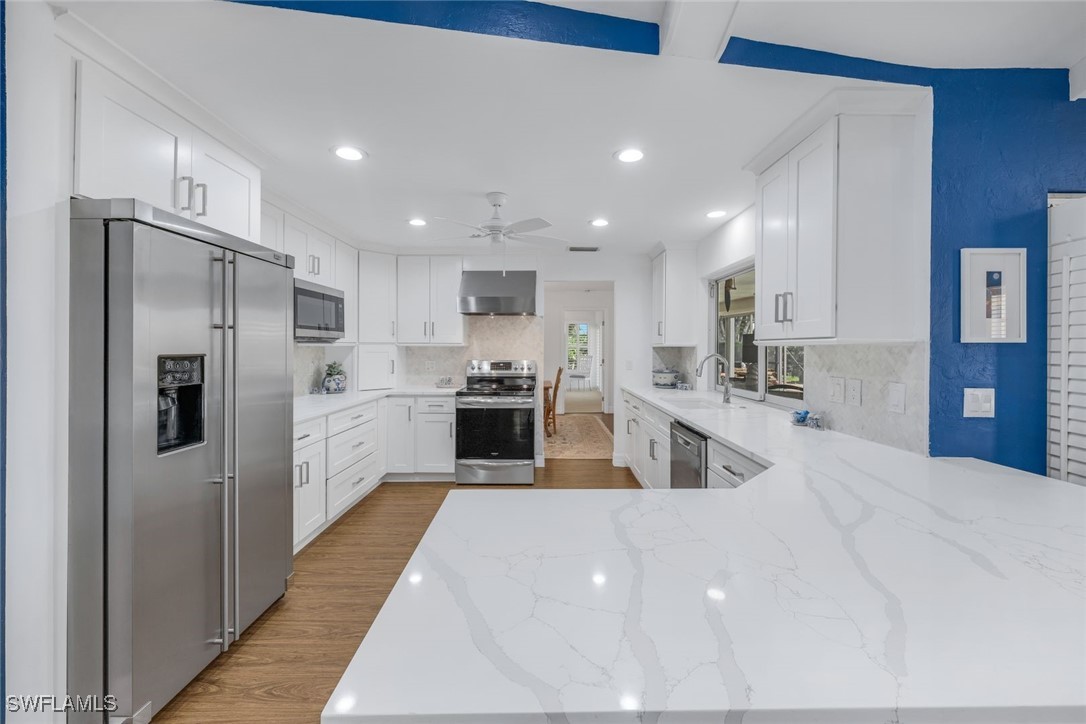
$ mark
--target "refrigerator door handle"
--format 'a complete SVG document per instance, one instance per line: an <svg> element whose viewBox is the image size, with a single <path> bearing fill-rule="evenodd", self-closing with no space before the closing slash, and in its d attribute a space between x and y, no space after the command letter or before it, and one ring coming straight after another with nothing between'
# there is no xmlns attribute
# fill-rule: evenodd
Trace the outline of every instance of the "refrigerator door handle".
<svg viewBox="0 0 1086 724"><path fill-rule="evenodd" d="M231 349L230 353L231 377L232 437L233 469L233 581L232 595L233 607L233 629L235 642L240 636L240 485L239 481L240 471L239 437L238 414L239 410L238 369L238 279L238 267L236 253L230 261L232 267L231 280Z"/></svg>
<svg viewBox="0 0 1086 724"><path fill-rule="evenodd" d="M229 450L227 444L230 431L227 401L228 391L228 361L227 357L228 333L228 295L227 252L223 250L221 257L215 257L215 261L222 263L222 273L220 277L222 322L220 326L221 332L220 364L221 384L221 424L220 428L221 464L223 483L221 502L221 553L222 569L220 610L222 635L221 651L227 651L230 644L229 627L231 578L228 564L231 538L230 521Z"/></svg>

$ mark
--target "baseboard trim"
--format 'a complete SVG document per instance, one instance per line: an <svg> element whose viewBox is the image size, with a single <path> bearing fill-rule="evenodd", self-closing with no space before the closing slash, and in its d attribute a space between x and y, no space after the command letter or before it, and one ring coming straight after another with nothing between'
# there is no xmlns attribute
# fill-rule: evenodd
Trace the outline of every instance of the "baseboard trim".
<svg viewBox="0 0 1086 724"><path fill-rule="evenodd" d="M614 467L628 467L624 454L613 454L612 463Z"/></svg>
<svg viewBox="0 0 1086 724"><path fill-rule="evenodd" d="M535 456L535 467L540 468L545 467L545 457L542 453Z"/></svg>
<svg viewBox="0 0 1086 724"><path fill-rule="evenodd" d="M455 482L455 473L444 474L422 473L388 473L382 479L382 483L440 482L438 483L451 482Z"/></svg>

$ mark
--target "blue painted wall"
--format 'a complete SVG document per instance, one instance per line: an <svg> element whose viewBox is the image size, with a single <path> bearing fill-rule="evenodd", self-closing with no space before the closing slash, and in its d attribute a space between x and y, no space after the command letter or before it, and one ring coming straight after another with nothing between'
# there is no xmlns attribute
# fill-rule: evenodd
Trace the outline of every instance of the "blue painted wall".
<svg viewBox="0 0 1086 724"><path fill-rule="evenodd" d="M650 54L659 54L659 26L655 24L520 0L234 0L249 4L469 32L621 51Z"/></svg>
<svg viewBox="0 0 1086 724"><path fill-rule="evenodd" d="M1086 191L1086 101L1069 101L1068 71L1045 69L948 70L901 66L733 37L720 62L835 76L930 86L934 95L931 285L930 451L936 456L971 456L1038 473L1045 473L1046 381L1047 193ZM1027 344L960 344L960 249L967 247L1027 247ZM966 387L996 387L996 417L992 419L962 418L962 390Z"/></svg>

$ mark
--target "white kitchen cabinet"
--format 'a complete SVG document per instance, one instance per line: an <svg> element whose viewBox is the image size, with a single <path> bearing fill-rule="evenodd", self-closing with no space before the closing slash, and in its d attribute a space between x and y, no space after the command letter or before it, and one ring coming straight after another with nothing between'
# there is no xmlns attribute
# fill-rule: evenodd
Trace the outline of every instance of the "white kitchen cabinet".
<svg viewBox="0 0 1086 724"><path fill-rule="evenodd" d="M335 240L335 261L334 266L335 280L333 286L344 293L344 316L345 332L340 342L355 345L358 341L359 282L358 269L358 250L342 241Z"/></svg>
<svg viewBox="0 0 1086 724"><path fill-rule="evenodd" d="M462 274L462 258L451 256L400 256L397 261L397 320L396 339L399 344L413 345L432 344L464 344L464 318L458 312L459 285Z"/></svg>
<svg viewBox="0 0 1086 724"><path fill-rule="evenodd" d="M321 527L326 519L326 495L325 442L321 441L295 451L293 460L294 526L294 544L296 545Z"/></svg>
<svg viewBox="0 0 1086 724"><path fill-rule="evenodd" d="M387 473L415 473L415 453L416 447L415 424L415 399L410 397L394 397L388 399L387 446Z"/></svg>
<svg viewBox="0 0 1086 724"><path fill-rule="evenodd" d="M131 197L253 242L260 239L261 176L258 167L130 84L91 61L82 60L78 67L75 157L73 187L75 194L96 198Z"/></svg>
<svg viewBox="0 0 1086 724"><path fill-rule="evenodd" d="M193 216L195 220L236 236L254 241L260 239L261 201L261 178L259 169L243 157L204 133L196 131L193 137L192 155L193 199Z"/></svg>
<svg viewBox="0 0 1086 724"><path fill-rule="evenodd" d="M284 212L277 207L267 202L261 202L260 244L276 251L285 252L284 239Z"/></svg>
<svg viewBox="0 0 1086 724"><path fill-rule="evenodd" d="M926 332L926 263L930 246L921 159L921 135L914 115L894 113L835 113L771 163L751 164L756 173L756 341L760 343L817 344L909 341L923 338ZM773 160L766 150L760 156Z"/></svg>
<svg viewBox="0 0 1086 724"><path fill-rule="evenodd" d="M358 341L363 344L391 344L396 342L397 290L397 258L393 255L361 251L359 255L358 268Z"/></svg>
<svg viewBox="0 0 1086 724"><path fill-rule="evenodd" d="M376 459L377 477L381 478L386 474L387 470L388 448L388 436L389 430L388 421L389 417L388 398L383 398L377 402L378 438L378 447L375 455Z"/></svg>
<svg viewBox="0 0 1086 724"><path fill-rule="evenodd" d="M185 215L192 213L188 201L192 192L192 128L186 121L131 85L94 63L81 60L78 72L74 193L93 198L135 197L156 207Z"/></svg>
<svg viewBox="0 0 1086 724"><path fill-rule="evenodd" d="M335 240L323 232L289 214L285 214L284 225L284 250L295 257L294 277L333 288L335 283L334 258Z"/></svg>
<svg viewBox="0 0 1086 724"><path fill-rule="evenodd" d="M672 418L659 409L625 392L623 396L627 420L626 453L627 464L643 487L657 489L670 489L670 426Z"/></svg>
<svg viewBox="0 0 1086 724"><path fill-rule="evenodd" d="M695 321L698 317L695 307L698 274L696 268L696 251L692 249L668 249L652 259L652 342L655 346L690 347L696 346L699 337L695 328Z"/></svg>
<svg viewBox="0 0 1086 724"><path fill-rule="evenodd" d="M626 417L626 427L625 454L627 465L639 481L643 480L642 468L644 459L642 423L641 419L631 412L627 404Z"/></svg>
<svg viewBox="0 0 1086 724"><path fill-rule="evenodd" d="M670 435L655 427L644 424L647 440L644 451L644 461L643 468L648 487L655 489L670 489Z"/></svg>
<svg viewBox="0 0 1086 724"><path fill-rule="evenodd" d="M415 473L453 473L455 469L455 413L447 412L433 413L421 412L421 408L415 422L415 450L416 456Z"/></svg>
<svg viewBox="0 0 1086 724"><path fill-rule="evenodd" d="M347 509L375 488L380 483L380 475L377 465L376 455L372 454L327 480L327 518L330 519Z"/></svg>
<svg viewBox="0 0 1086 724"><path fill-rule="evenodd" d="M357 368L357 388L361 391L391 389L396 388L397 370L397 347L393 345L370 345L364 344L358 346L355 353Z"/></svg>

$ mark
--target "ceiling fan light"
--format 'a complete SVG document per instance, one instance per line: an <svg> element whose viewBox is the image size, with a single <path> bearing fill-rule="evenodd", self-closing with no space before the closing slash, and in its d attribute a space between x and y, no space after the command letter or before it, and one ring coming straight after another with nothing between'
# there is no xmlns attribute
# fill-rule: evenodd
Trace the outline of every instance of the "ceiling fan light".
<svg viewBox="0 0 1086 724"><path fill-rule="evenodd" d="M606 227L609 223L607 219L601 218L596 218L589 222L592 226L597 227Z"/></svg>
<svg viewBox="0 0 1086 724"><path fill-rule="evenodd" d="M619 161L625 163L632 163L637 162L643 159L644 154L640 149L632 148L627 148L616 152L613 156Z"/></svg>
<svg viewBox="0 0 1086 724"><path fill-rule="evenodd" d="M724 210L712 210L705 215L709 218L714 219L721 218L725 216L727 212Z"/></svg>
<svg viewBox="0 0 1086 724"><path fill-rule="evenodd" d="M366 153L361 149L351 146L337 146L332 149L332 152L338 157L344 160L353 161L358 161L362 160L366 157Z"/></svg>
<svg viewBox="0 0 1086 724"><path fill-rule="evenodd" d="M419 227L426 226L427 222L423 219L419 218L413 218L408 221L409 225Z"/></svg>

